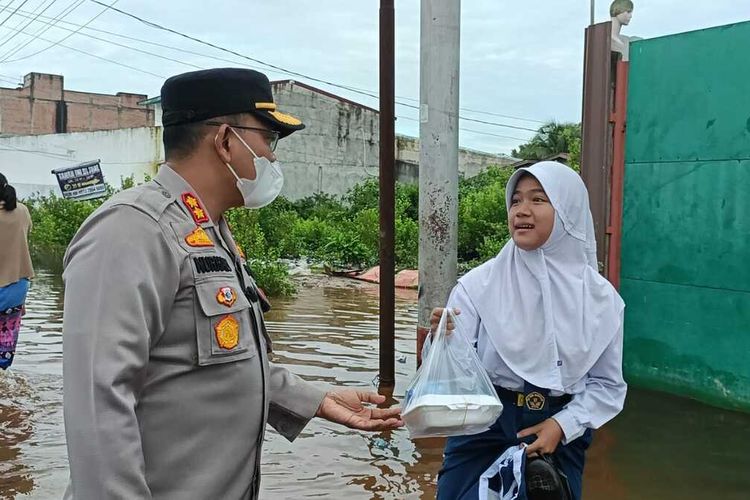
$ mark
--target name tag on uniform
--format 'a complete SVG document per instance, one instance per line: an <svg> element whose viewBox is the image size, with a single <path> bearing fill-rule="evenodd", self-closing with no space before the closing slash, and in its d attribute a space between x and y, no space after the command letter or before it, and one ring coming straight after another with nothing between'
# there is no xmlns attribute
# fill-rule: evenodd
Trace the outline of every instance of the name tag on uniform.
<svg viewBox="0 0 750 500"><path fill-rule="evenodd" d="M198 274L217 273L232 272L233 270L226 258L216 255L210 256L197 256L191 257L195 266L196 271Z"/></svg>

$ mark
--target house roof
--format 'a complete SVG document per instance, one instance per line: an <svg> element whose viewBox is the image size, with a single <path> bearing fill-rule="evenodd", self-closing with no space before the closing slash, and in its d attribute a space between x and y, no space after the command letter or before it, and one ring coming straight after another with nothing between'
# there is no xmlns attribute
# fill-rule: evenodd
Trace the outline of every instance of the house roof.
<svg viewBox="0 0 750 500"><path fill-rule="evenodd" d="M557 161L567 165L569 162L569 154L567 153L561 152L546 158L540 159L521 160L517 162L512 164L511 166L516 169L530 166L536 163L543 161Z"/></svg>

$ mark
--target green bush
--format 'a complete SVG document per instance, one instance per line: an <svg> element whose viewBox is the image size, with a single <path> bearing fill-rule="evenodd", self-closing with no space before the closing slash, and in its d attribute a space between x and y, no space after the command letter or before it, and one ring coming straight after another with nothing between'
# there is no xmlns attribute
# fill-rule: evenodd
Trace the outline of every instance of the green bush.
<svg viewBox="0 0 750 500"><path fill-rule="evenodd" d="M419 237L419 223L407 217L400 217L396 219L395 230L395 243L396 265L399 269L417 269L418 263Z"/></svg>
<svg viewBox="0 0 750 500"><path fill-rule="evenodd" d="M330 267L342 269L351 268L362 268L367 264L369 253L367 248L360 240L356 233L347 232L335 230L327 236L319 255L322 259L324 263Z"/></svg>
<svg viewBox="0 0 750 500"><path fill-rule="evenodd" d="M249 258L247 262L250 268L251 272L259 287L263 289L266 294L272 296L288 296L293 295L296 291L294 284L289 277L287 265L277 260L268 258L260 259Z"/></svg>
<svg viewBox="0 0 750 500"><path fill-rule="evenodd" d="M366 263L369 267L375 265L379 260L380 227L379 226L379 210L376 208L369 208L363 210L356 214L353 224L353 231L355 231L359 239L365 246L368 252L368 257Z"/></svg>
<svg viewBox="0 0 750 500"><path fill-rule="evenodd" d="M314 258L320 258L322 254L322 249L335 229L332 223L314 218L309 220L299 219L292 230L291 238L299 245L301 255Z"/></svg>
<svg viewBox="0 0 750 500"><path fill-rule="evenodd" d="M293 237L293 230L300 220L299 215L293 210L274 210L267 207L260 210L258 221L260 229L264 236L268 247L274 248L279 255L284 258L298 258L305 252L299 240Z"/></svg>
<svg viewBox="0 0 750 500"><path fill-rule="evenodd" d="M378 179L371 179L355 186L343 197L344 203L348 206L350 215L354 215L362 211L369 209L373 209L378 210L379 206L379 183Z"/></svg>
<svg viewBox="0 0 750 500"><path fill-rule="evenodd" d="M369 267L378 263L380 242L379 213L379 184L377 179L371 179L354 187L342 197L318 194L293 202L281 197L261 210L232 209L225 216L239 245L244 249L259 284L271 295L292 293L293 287L281 258L291 259L305 257L338 269ZM472 179L459 179L458 237L459 269L465 269L490 258L497 254L509 237L504 189L513 169L493 167ZM82 222L101 204L102 200L80 202L65 200L54 195L27 200L34 226L31 236L32 249L61 255ZM417 267L419 243L419 184L398 184L396 188L395 225L395 243L396 265L400 269ZM122 179L123 187L133 186L133 178Z"/></svg>
<svg viewBox="0 0 750 500"><path fill-rule="evenodd" d="M99 200L83 201L71 201L50 193L49 195L30 198L25 201L30 211L33 225L29 238L31 247L35 252L62 253L86 218L103 202Z"/></svg>
<svg viewBox="0 0 750 500"><path fill-rule="evenodd" d="M296 211L300 218L307 219L316 218L322 220L334 220L343 216L347 213L345 206L337 197L321 193L317 193L311 196L292 203L290 208Z"/></svg>
<svg viewBox="0 0 750 500"><path fill-rule="evenodd" d="M504 197L504 187L496 182L480 190L468 192L460 199L459 206L458 254L461 260L472 261L480 257L480 248L486 237L502 240L507 236L507 212Z"/></svg>
<svg viewBox="0 0 750 500"><path fill-rule="evenodd" d="M237 208L225 212L225 218L232 229L232 233L236 241L246 254L248 264L257 283L266 293L273 296L294 294L295 288L288 275L288 270L286 265L279 261L279 254L277 249L270 246L267 241L259 222L262 216L262 211Z"/></svg>

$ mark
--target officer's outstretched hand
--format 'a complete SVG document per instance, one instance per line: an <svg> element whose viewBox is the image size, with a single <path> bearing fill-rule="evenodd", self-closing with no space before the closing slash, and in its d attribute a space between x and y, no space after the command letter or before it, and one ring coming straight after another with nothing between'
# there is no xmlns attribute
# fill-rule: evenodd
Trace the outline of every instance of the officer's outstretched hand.
<svg viewBox="0 0 750 500"><path fill-rule="evenodd" d="M334 391L328 392L319 407L315 416L356 429L370 431L378 431L394 429L403 426L403 422L400 417L400 408L381 409L363 405L363 403L380 404L385 401L387 397L368 391L360 391L353 389L341 389Z"/></svg>

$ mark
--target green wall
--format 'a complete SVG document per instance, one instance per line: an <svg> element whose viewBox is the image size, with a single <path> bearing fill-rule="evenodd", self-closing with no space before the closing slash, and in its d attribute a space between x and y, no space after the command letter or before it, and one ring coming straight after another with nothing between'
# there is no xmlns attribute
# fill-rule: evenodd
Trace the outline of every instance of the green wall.
<svg viewBox="0 0 750 500"><path fill-rule="evenodd" d="M627 304L625 330L625 368L628 381L696 398L723 407L750 410L750 54L750 23L742 23L632 43L630 65L624 196L621 292Z"/></svg>

